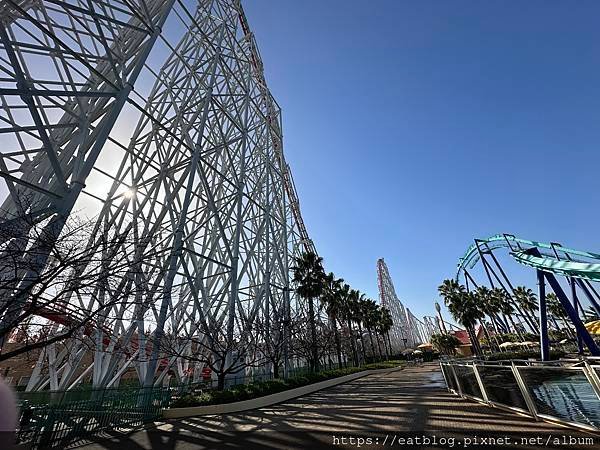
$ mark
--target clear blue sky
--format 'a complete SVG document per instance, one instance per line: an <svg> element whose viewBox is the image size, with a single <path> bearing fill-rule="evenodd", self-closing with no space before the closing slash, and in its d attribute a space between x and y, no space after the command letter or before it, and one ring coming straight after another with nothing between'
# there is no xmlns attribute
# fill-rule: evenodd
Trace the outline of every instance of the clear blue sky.
<svg viewBox="0 0 600 450"><path fill-rule="evenodd" d="M456 262L474 238L506 231L530 239L556 241L575 248L599 251L598 173L600 163L600 1L454 1L255 0L243 2L261 51L270 88L284 110L285 151L298 187L304 219L327 268L376 299L376 259L385 257L400 297L417 315L430 314L440 280L454 275ZM534 273L524 276L534 288Z"/></svg>

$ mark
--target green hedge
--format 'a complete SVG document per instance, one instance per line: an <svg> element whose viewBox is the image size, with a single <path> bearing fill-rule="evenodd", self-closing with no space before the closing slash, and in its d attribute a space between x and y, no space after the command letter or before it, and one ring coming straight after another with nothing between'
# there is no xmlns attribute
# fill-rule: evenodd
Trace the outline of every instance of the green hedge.
<svg viewBox="0 0 600 450"><path fill-rule="evenodd" d="M373 370L376 369L382 369L393 368L401 366L406 363L404 362L406 361L394 360L388 360L390 361L385 361L368 364L364 366L363 365L363 369Z"/></svg>
<svg viewBox="0 0 600 450"><path fill-rule="evenodd" d="M314 373L309 373L299 376L286 379L275 379L263 382L259 382L242 385L237 385L221 391L215 390L207 391L200 394L192 394L183 396L174 401L171 405L172 408L213 405L229 403L252 399L319 382L359 372L364 370L368 370L399 367L403 363L400 361L388 361L384 362L368 364L364 366L330 370Z"/></svg>
<svg viewBox="0 0 600 450"><path fill-rule="evenodd" d="M490 361L507 360L515 359L518 360L526 360L531 358L538 359L540 358L540 354L539 350L532 350L530 351L510 351L498 353L486 356L486 359ZM551 360L555 360L565 356L565 352L560 350L551 350L549 355Z"/></svg>

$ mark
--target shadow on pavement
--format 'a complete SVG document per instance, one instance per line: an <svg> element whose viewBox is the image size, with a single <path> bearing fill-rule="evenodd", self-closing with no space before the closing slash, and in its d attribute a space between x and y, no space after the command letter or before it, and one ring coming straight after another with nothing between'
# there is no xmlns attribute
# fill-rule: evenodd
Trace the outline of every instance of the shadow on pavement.
<svg viewBox="0 0 600 450"><path fill-rule="evenodd" d="M381 375L373 375L273 406L243 413L174 420L125 436L116 434L90 442L85 449L130 450L247 449L291 449L352 448L375 449L382 448L500 448L537 449L541 447L554 448L595 448L600 437L552 425L461 399L447 392L437 364L423 366ZM571 445L562 440L556 445L555 437L561 440L564 435L578 440ZM493 445L504 437L503 445ZM592 439L592 445L580 439ZM424 435L429 439L429 444L425 443Z"/></svg>

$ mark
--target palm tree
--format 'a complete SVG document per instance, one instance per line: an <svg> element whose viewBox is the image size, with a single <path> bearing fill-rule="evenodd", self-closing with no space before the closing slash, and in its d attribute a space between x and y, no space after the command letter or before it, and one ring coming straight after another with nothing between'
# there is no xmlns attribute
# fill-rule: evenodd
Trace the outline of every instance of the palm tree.
<svg viewBox="0 0 600 450"><path fill-rule="evenodd" d="M546 294L546 298L547 310L551 314L552 320L557 330L563 329L558 325L557 319L562 321L564 325L564 329L566 330L570 337L574 336L571 328L568 324L570 322L562 305L555 293L551 292L551 293Z"/></svg>
<svg viewBox="0 0 600 450"><path fill-rule="evenodd" d="M363 305L365 301L365 296L357 290L352 289L350 292L351 300L349 304L351 312L352 322L356 323L358 329L358 333L360 340L360 348L362 355L362 360L365 361L365 348L363 340L363 335L362 324L364 321L364 316Z"/></svg>
<svg viewBox="0 0 600 450"><path fill-rule="evenodd" d="M383 326L383 315L382 308L374 302L372 303L375 305L374 312L375 329L377 333L376 338L378 345L380 357L383 358L383 354L379 342L380 336L384 343L384 351L386 352L386 356L389 360L389 355L386 348L385 343L384 333Z"/></svg>
<svg viewBox="0 0 600 450"><path fill-rule="evenodd" d="M502 333L509 333L509 328L508 323L504 320L501 315L503 310L504 297L496 295L492 295L492 291L486 288L486 292L482 294L485 299L483 303L484 312L490 317L493 326L496 333L500 333L498 328L500 327Z"/></svg>
<svg viewBox="0 0 600 450"><path fill-rule="evenodd" d="M565 325L566 316L563 307L555 293L547 293L546 296L546 302L547 310L554 325L557 330L561 330L565 329L569 337L573 337L571 333L568 326L564 326L564 328L559 325L558 320L562 320Z"/></svg>
<svg viewBox="0 0 600 450"><path fill-rule="evenodd" d="M592 321L599 320L600 318L597 311L594 309L595 308L591 306L589 307L583 311L583 315L584 315L586 321Z"/></svg>
<svg viewBox="0 0 600 450"><path fill-rule="evenodd" d="M476 322L485 316L477 304L477 298L474 293L466 291L465 287L454 280L445 280L438 288L439 293L444 299L446 306L453 317L464 326L468 333L475 352L478 356L482 356L481 348L474 329Z"/></svg>
<svg viewBox="0 0 600 450"><path fill-rule="evenodd" d="M324 304L326 313L327 313L333 328L338 363L338 367L342 367L342 355L341 344L337 322L343 307L343 298L341 290L343 279L336 279L333 273L330 272L324 279L324 287L321 299L322 303Z"/></svg>
<svg viewBox="0 0 600 450"><path fill-rule="evenodd" d="M484 314L486 314L490 319L495 332L498 333L498 325L496 319L500 311L500 307L496 299L488 288L484 286L479 286L475 291L480 307Z"/></svg>
<svg viewBox="0 0 600 450"><path fill-rule="evenodd" d="M377 348L379 355L379 360L383 359L383 353L381 350L381 344L379 341L379 337L381 333L379 326L381 322L381 311L377 303L373 302L371 305L370 313L369 317L373 331L375 331L375 342L377 342Z"/></svg>
<svg viewBox="0 0 600 450"><path fill-rule="evenodd" d="M516 302L524 312L529 325L534 333L538 333L539 331L538 327L535 320L536 312L538 309L538 303L536 294L529 288L522 286L518 286L513 290L514 297Z"/></svg>
<svg viewBox="0 0 600 450"><path fill-rule="evenodd" d="M381 319L379 307L374 300L365 300L364 302L363 315L366 327L369 335L371 346L371 350L373 358L375 358L375 349L373 341L373 331L376 331L375 340L378 346L378 352L381 359L382 354L379 342L377 336L378 326Z"/></svg>
<svg viewBox="0 0 600 450"><path fill-rule="evenodd" d="M519 335L520 339L523 340L522 334L516 325L513 319L513 315L515 310L510 294L505 290L501 288L493 288L491 291L491 295L495 297L495 301L498 302L500 309L501 314L504 316L505 320L509 321L515 333Z"/></svg>
<svg viewBox="0 0 600 450"><path fill-rule="evenodd" d="M353 357L353 361L356 366L358 366L358 358L352 323L357 314L356 311L357 307L352 290L348 284L343 284L340 290L340 294L342 303L341 313L341 317L346 323L348 330L349 336Z"/></svg>
<svg viewBox="0 0 600 450"><path fill-rule="evenodd" d="M464 290L464 286L461 285L456 281L452 279L445 279L442 283L438 288L440 294L444 300L451 297Z"/></svg>
<svg viewBox="0 0 600 450"><path fill-rule="evenodd" d="M380 327L384 336L384 343L387 337L388 356L392 356L392 349L390 340L389 333L393 325L393 321L392 316L390 310L384 307L381 307L381 322Z"/></svg>
<svg viewBox="0 0 600 450"><path fill-rule="evenodd" d="M431 344L441 353L443 353L449 356L454 356L456 353L456 348L461 345L461 341L453 335L447 334L433 334L431 337Z"/></svg>
<svg viewBox="0 0 600 450"><path fill-rule="evenodd" d="M298 295L308 301L309 311L309 323L311 338L311 353L312 355L310 364L312 371L318 371L319 365L314 306L314 299L318 297L322 294L324 286L324 271L322 265L322 258L311 252L306 252L294 260L296 265L293 268L293 282L296 283L296 291Z"/></svg>
<svg viewBox="0 0 600 450"><path fill-rule="evenodd" d="M489 316L492 321L493 322L496 311L496 305L491 294L491 292L487 287L483 286L479 286L474 293L476 297L479 309L485 314ZM493 350L492 344L492 340L487 328L482 317L479 321L480 325L484 331L486 339L489 345ZM498 344L496 341L496 346Z"/></svg>

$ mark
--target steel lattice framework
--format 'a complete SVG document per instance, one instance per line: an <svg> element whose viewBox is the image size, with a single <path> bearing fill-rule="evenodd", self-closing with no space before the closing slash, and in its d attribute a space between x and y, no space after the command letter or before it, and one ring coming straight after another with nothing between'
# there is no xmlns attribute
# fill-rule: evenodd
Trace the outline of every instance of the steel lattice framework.
<svg viewBox="0 0 600 450"><path fill-rule="evenodd" d="M459 260L456 281L463 275L467 289L477 289L479 286L471 272L479 261L490 287L505 293L504 301L510 302L514 308L514 315L523 331L529 328L532 332L540 334L540 347L542 360L548 360L550 356L550 342L548 332L548 300L546 296L547 287L551 290L565 314L562 325L553 317L555 330L569 329L569 321L576 331L579 354L583 354L585 346L593 356L600 356L600 348L587 329L582 319L586 319L587 314L583 300L587 299L589 306L595 314L600 314L600 294L594 283L600 281L600 254L565 247L555 242L546 242L523 239L511 234L502 233L482 239L476 239ZM517 289L511 280L494 252L502 249L507 250L512 259L524 266L535 269L537 278L539 306L527 310L517 300ZM515 323L499 322L497 313L494 318L503 330L520 332Z"/></svg>
<svg viewBox="0 0 600 450"><path fill-rule="evenodd" d="M436 317L428 316L424 316L423 320L424 322L425 331L427 338L426 342L430 342L432 334L438 334L443 333L438 323L438 319Z"/></svg>
<svg viewBox="0 0 600 450"><path fill-rule="evenodd" d="M393 324L390 334L393 352L397 352L408 347L412 347L422 342L415 327L416 325L409 320L409 312L404 306L396 294L393 283L386 264L383 258L377 260L377 271L379 292L380 304L390 310L392 316Z"/></svg>
<svg viewBox="0 0 600 450"><path fill-rule="evenodd" d="M426 343L430 341L431 335L425 321L422 321L418 318L411 312L409 308L406 308L407 322L408 320L409 327L408 327L413 343L417 344Z"/></svg>
<svg viewBox="0 0 600 450"><path fill-rule="evenodd" d="M95 231L87 246L91 251L107 253L105 239L134 239L129 268L116 288L90 300L75 296L66 300L82 314L99 308L102 312L93 332L70 341L58 352L53 346L42 351L27 389L67 389L90 374L95 387L114 386L130 367L145 385L159 384L170 370L181 380L198 379L202 365L189 356L200 353L222 354L225 368L243 359L279 349L285 353L286 368L289 362L289 322L306 314L305 305L295 298L289 284L290 261L304 249L315 250L303 224L293 180L282 151L281 112L266 85L260 56L239 0L164 1L160 0L83 1L26 1L2 0L0 79L2 151L0 171L7 187L0 226L12 229L15 239L2 245L31 245L31 228L41 226L58 237L71 211L85 199L98 205ZM108 299L130 291L136 291L129 304L111 305ZM34 263L43 268L48 256L42 253ZM93 356L83 373L77 370L92 352ZM168 340L172 353L165 355L164 348ZM17 310L24 305L24 299L16 299ZM21 284L27 284L27 274L21 274ZM102 185L104 194L91 187Z"/></svg>

